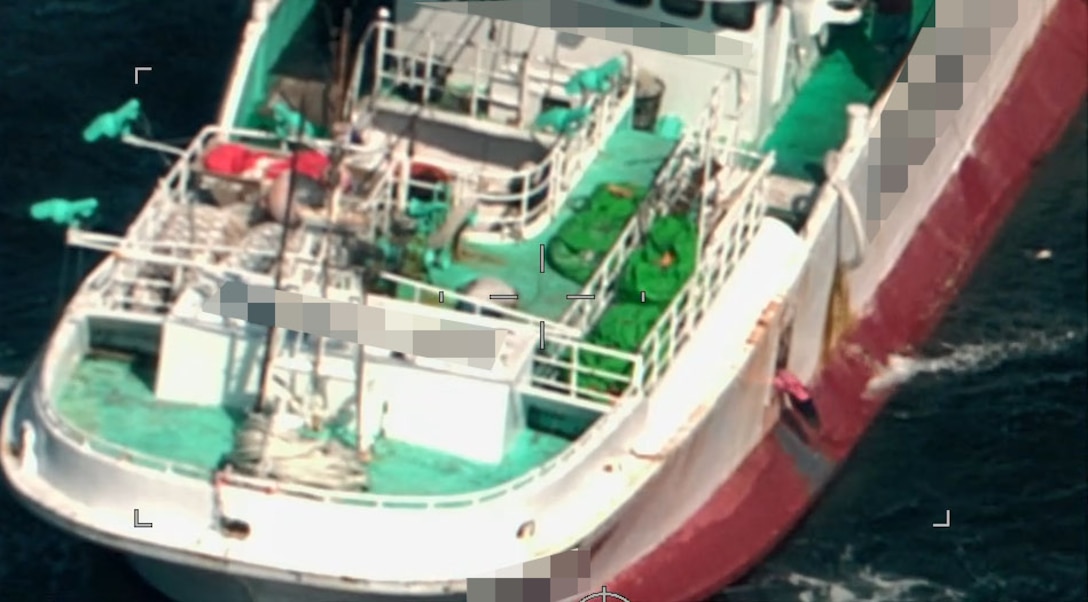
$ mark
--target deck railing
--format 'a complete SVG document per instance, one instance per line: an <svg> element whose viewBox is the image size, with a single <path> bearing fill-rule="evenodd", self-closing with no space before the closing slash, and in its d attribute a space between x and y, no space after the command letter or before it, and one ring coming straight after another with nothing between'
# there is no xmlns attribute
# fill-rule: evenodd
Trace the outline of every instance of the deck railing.
<svg viewBox="0 0 1088 602"><path fill-rule="evenodd" d="M533 56L506 48L497 43L479 42L464 36L453 36L391 22L388 14L380 11L374 29L375 78L367 90L354 89L360 94L377 95L388 89L405 86L412 90L423 105L441 104L449 89L445 82L452 72L465 77L460 83L468 90L457 90L459 101L468 101L461 111L474 118L481 117L480 105L484 103L498 105L519 112L518 127L525 125L528 116L525 105L526 93L530 88L565 97L563 89L566 79L586 65L565 64L547 56ZM493 93L493 88L505 85L517 89L516 98L507 99ZM365 62L364 45L360 45L356 69ZM411 40L416 46L405 50L405 39ZM387 43L394 37L399 40L394 46ZM471 60L461 60L467 52Z"/></svg>
<svg viewBox="0 0 1088 602"><path fill-rule="evenodd" d="M435 157L427 157L424 162L441 170L452 177L453 182L437 183L411 179L407 176L408 170L398 167L395 172L405 191L409 187L432 192L445 185L462 192L451 199L451 203L474 202L485 211L479 214L469 232L477 231L484 232L495 231L512 232L521 237L531 237L534 224L547 224L539 220L542 216L554 214L563 199L562 195L556 194L552 175L555 156L553 152L542 161L522 171L468 167L464 164L445 160ZM507 209L486 211L487 206L495 207L518 208L514 212ZM411 160L403 159L400 164L410 164Z"/></svg>
<svg viewBox="0 0 1088 602"><path fill-rule="evenodd" d="M584 407L598 412L605 411L621 399L634 396L639 388L632 375L642 361L637 354L620 351L584 342L578 338L560 335L543 336L543 344L534 355L527 385L522 391L537 396L555 399L565 404ZM586 361L589 357L614 359L621 365L631 366L621 371L607 370L587 365Z"/></svg>
<svg viewBox="0 0 1088 602"><path fill-rule="evenodd" d="M755 236L766 211L767 202L762 187L774 162L774 154L766 156L746 182L738 200L724 214L719 222L708 225L709 234L707 244L693 274L658 319L639 348L646 373L639 375L638 382L645 391L651 391L680 348L688 339L710 304L717 296L728 277L732 274L748 246Z"/></svg>
<svg viewBox="0 0 1088 602"><path fill-rule="evenodd" d="M489 300L472 297L456 292L443 289L399 275L383 271L381 279L396 286L398 290L393 298L404 299L407 292L407 298L416 303L437 303L441 292L445 304L476 315L486 314L516 323L525 324L537 327L542 321L540 317L532 315L496 304ZM550 321L544 320L548 331L569 336L577 336L577 333L565 325Z"/></svg>
<svg viewBox="0 0 1088 602"><path fill-rule="evenodd" d="M586 100L591 116L578 131L568 135L558 135L546 158L530 168L522 170L503 170L482 168L427 158L427 162L468 183L463 189L477 201L482 209L468 235L480 239L502 238L511 235L524 239L537 235L550 221L542 217L555 215L570 189L579 181L633 105L634 86L627 82L605 93L591 96ZM492 128L499 125L477 114L480 102L503 104L519 111L519 123L510 130L524 134L526 89L531 85L543 84L549 89L562 90L564 77L577 71L577 67L541 57L530 57L493 45L485 45L424 30L417 30L379 20L377 41L395 33L412 34L423 41L424 50L377 46L376 51L376 86L368 92L376 97L389 87L406 86L418 92L421 107L431 105L431 98L449 90L434 77L435 70L451 68L435 53L439 47L442 55L454 50L472 52L472 66L458 65L458 73L467 73L472 80L468 113L471 120L487 121ZM505 103L492 94L491 86L498 81L518 89L516 104ZM427 188L427 183L411 182L412 187ZM508 68L517 64L514 74Z"/></svg>
<svg viewBox="0 0 1088 602"><path fill-rule="evenodd" d="M428 157L423 161L438 168L464 184L463 191L477 203L481 211L468 233L510 232L521 238L531 238L551 222L543 217L555 217L571 188L581 179L633 104L634 87L628 87L590 98L591 116L585 126L572 134L559 136L543 160L523 170L505 170L444 160L437 157ZM406 186L432 191L437 184L412 180L405 175L401 177Z"/></svg>
<svg viewBox="0 0 1088 602"><path fill-rule="evenodd" d="M737 112L740 108L727 110L722 107L734 107L732 100L741 82L741 70L731 68L712 91L708 106L685 132L681 139L659 170L648 194L585 284L581 293L594 296L591 300L581 300L571 305L563 314L560 321L584 332L601 317L612 301L613 290L629 258L642 244L654 220L667 212L686 196L696 196L704 191L697 183L709 171L711 163L720 156L731 156L735 150L725 145L717 154L714 147L721 146L722 127L738 118Z"/></svg>
<svg viewBox="0 0 1088 602"><path fill-rule="evenodd" d="M662 317L637 355L606 349L577 341L582 329L565 322L548 325L551 341L535 355L534 363L543 369L532 374L527 385L535 394L559 395L567 400L587 399L616 405L561 454L518 478L493 488L464 495L442 496L394 496L334 491L233 474L217 474L217 483L324 502L371 507L431 509L467 507L495 500L531 485L542 486L566 472L558 467L573 468L607 438L640 406L638 402L660 376L663 369L721 286L753 236L765 206L755 187L773 164L773 157L767 158L747 184L740 203L709 230L714 233L694 276ZM35 389L35 403L47 424L95 454L113 459L119 466L130 465L192 478L212 478L211 470L138 453L88 434L64 421L42 395L53 390L45 381L48 365L39 375L40 386ZM541 324L541 319L454 292L444 292L454 303L462 303L477 313L487 311L519 323ZM631 364L631 371L624 375L582 366L581 354L605 355ZM420 302L425 294L438 298L439 289L392 274L383 274L384 278L412 290L412 299ZM624 393L611 395L579 385L579 375L617 382ZM652 208L674 202L676 195L664 191L659 201L644 204ZM640 215L628 222L629 228L649 227L646 218L657 214ZM184 202L184 195L163 195L159 202ZM169 174L160 188L175 189ZM685 139L689 146L700 134L691 132ZM620 250L616 255L626 257L630 252ZM180 174L182 167L177 166L171 172ZM643 229L634 234L641 241Z"/></svg>
<svg viewBox="0 0 1088 602"><path fill-rule="evenodd" d="M160 178L149 200L141 210L126 231L126 247L131 243L154 240L168 210L174 205L191 204L193 200L190 183L195 171L203 171L199 166L200 157L216 142L233 142L274 148L281 140L272 133L241 128L224 128L217 126L207 126L196 135L180 160L176 161L164 177ZM351 162L371 163L379 168L387 153L385 145L346 145L345 150ZM333 147L332 141L316 139L307 141L308 145L328 153Z"/></svg>
<svg viewBox="0 0 1088 602"><path fill-rule="evenodd" d="M120 469L140 469L249 489L272 495L285 495L318 502L351 505L363 507L398 509L437 510L469 507L500 499L531 485L543 486L562 475L558 468L579 466L578 460L593 452L613 431L642 405L637 402L641 394L636 383L631 383L627 396L617 401L615 409L598 420L577 440L556 456L520 477L494 487L470 493L440 496L406 496L334 491L227 472L217 472L208 468L168 460L132 450L108 441L77 428L58 415L50 399L55 399L55 388L48 375L56 374L48 357L43 363L34 382L27 385L36 409L47 428L79 446L87 453L111 461ZM621 354L636 365L635 374L641 373L640 358L632 354ZM568 342L575 346L581 344L572 339Z"/></svg>
<svg viewBox="0 0 1088 602"><path fill-rule="evenodd" d="M205 152L216 142L236 142L274 150L281 140L273 134L257 130L207 126L195 136L182 156L158 182L149 199L128 228L123 238L73 229L68 234L68 243L115 254L116 260L106 278L106 286L99 288L100 300L107 308L152 313L163 313L169 306L168 295L146 294L150 291L175 289L182 286L185 270L216 271L209 263L213 256L241 252L237 247L162 240L160 234L163 224L181 208L194 205L192 178L203 171L198 165ZM365 196L347 201L352 209L381 216L389 205L393 183L388 168L387 153L383 145L347 145L345 149L352 164L374 168L380 178L364 192ZM307 140L308 144L324 152L332 151L333 143L327 140ZM248 256L273 255L277 253L246 249ZM305 261L306 257L288 254L287 259Z"/></svg>

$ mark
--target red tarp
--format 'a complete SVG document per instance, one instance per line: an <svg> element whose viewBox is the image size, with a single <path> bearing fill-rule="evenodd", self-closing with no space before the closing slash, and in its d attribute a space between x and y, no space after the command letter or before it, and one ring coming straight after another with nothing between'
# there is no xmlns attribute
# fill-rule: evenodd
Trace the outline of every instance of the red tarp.
<svg viewBox="0 0 1088 602"><path fill-rule="evenodd" d="M277 156L270 153L256 151L239 144L225 143L217 146L206 152L203 158L203 164L206 170L216 174L252 177L262 179L272 179L290 168L292 159ZM320 152L308 150L298 152L295 159L295 172L317 180L322 180L331 164L328 158Z"/></svg>

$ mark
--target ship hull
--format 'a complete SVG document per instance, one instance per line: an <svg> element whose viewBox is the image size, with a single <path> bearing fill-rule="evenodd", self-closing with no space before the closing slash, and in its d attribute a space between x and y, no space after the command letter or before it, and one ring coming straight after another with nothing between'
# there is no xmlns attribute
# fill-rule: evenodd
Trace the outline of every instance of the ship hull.
<svg viewBox="0 0 1088 602"><path fill-rule="evenodd" d="M854 299L852 305L866 308L818 369L813 388L823 426L819 438L801 451L781 424L767 434L736 471L720 484L707 501L653 549L609 580L609 589L636 601L695 602L707 598L744 575L779 543L799 521L869 426L890 393L867 393L867 386L889 354L901 353L924 341L931 333L1023 193L1038 160L1053 147L1082 103L1088 84L1083 70L1086 59L1083 39L1088 38L1088 10L1082 0L1059 0L1042 29L1030 42L1007 86L987 99L986 117L972 143L968 134L957 138L972 148L947 179L925 217L914 228L905 247L866 299ZM906 227L888 219L879 235L893 237Z"/></svg>
<svg viewBox="0 0 1088 602"><path fill-rule="evenodd" d="M821 411L822 434L809 445L799 443L795 431L781 422L768 429L762 439L697 508L634 562L622 562L607 587L634 601L698 602L736 581L767 555L797 524L870 425L890 393L866 394L866 386L889 354L903 351L927 339L1024 191L1037 160L1054 145L1085 96L1086 80L1070 81L1085 59L1079 42L1087 36L1085 6L1080 0L1060 0L1048 19L1046 29L1032 40L1006 86L984 102L987 115L971 144L973 149L948 176L925 216L911 227L887 219L880 236L894 237L896 232L911 228L909 241L885 269L863 264L856 271L885 274L866 296L851 303L868 308L844 335L818 369L813 389ZM384 602L405 598L318 590L279 582L205 571L141 557L132 557L133 565L146 580L179 602L206 600L212 592L225 601L294 602L298 600ZM659 476L657 494L651 489L593 542L594 560L612 554L615 559L630 559L633 545L623 532L633 533L657 504L646 497L673 498L670 475ZM670 463L669 472L684 472L684 461Z"/></svg>
<svg viewBox="0 0 1088 602"><path fill-rule="evenodd" d="M653 482L603 530L587 542L593 551L595 570L600 559L609 588L633 601L696 602L738 579L784 538L818 496L879 411L887 395L865 396L865 389L883 358L926 339L1026 187L1034 162L1051 147L1080 103L1086 87L1082 74L1086 9L1082 0L1059 0L1043 34L1030 38L1015 75L975 108L987 115L976 136L962 135L945 144L973 145L973 151L949 173L921 221L887 219L876 240L908 238L906 246L892 255L871 252L854 273L868 274L872 287L856 286L852 305L867 308L815 372L813 391L819 405L823 427L820 436L807 445L786 424L765 422L764 434L732 467L712 457L714 441L719 440L737 407L764 403L754 399L728 399L702 420L710 426L665 464ZM288 572L265 577L237 573L228 563L197 569L193 557L153 558L132 552L132 547L104 540L42 510L43 518L96 542L128 550L133 567L151 584L177 602L389 602L410 598L415 602L446 602L457 597L382 596L293 583ZM698 490L697 502L676 494ZM749 415L764 421L769 414L753 410ZM838 258L816 258L833 265Z"/></svg>
<svg viewBox="0 0 1088 602"><path fill-rule="evenodd" d="M397 602L409 599L415 602L452 602L464 600L464 596L422 597L387 596L373 593L357 593L319 588L312 585L303 585L209 570L159 560L143 556L130 554L126 557L134 570L147 582L172 600L179 602Z"/></svg>

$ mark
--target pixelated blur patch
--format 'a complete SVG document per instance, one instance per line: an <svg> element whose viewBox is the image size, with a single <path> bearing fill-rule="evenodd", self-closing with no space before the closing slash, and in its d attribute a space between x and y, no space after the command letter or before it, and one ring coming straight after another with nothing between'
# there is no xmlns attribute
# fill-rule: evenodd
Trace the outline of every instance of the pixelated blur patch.
<svg viewBox="0 0 1088 602"><path fill-rule="evenodd" d="M579 599L580 596L591 592L589 551L573 550L500 569L493 574L467 579L467 602L560 602Z"/></svg>

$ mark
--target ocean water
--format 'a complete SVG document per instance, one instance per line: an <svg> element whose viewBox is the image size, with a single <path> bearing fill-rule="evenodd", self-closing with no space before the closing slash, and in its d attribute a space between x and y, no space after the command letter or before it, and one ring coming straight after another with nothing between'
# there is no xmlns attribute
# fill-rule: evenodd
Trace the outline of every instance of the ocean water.
<svg viewBox="0 0 1088 602"><path fill-rule="evenodd" d="M1081 112L1060 148L1041 165L1034 186L920 358L898 360L884 379L902 386L832 487L786 544L747 580L716 599L732 602L1062 602L1088 599L1086 560L1086 333L1088 329L1086 222L1088 218L1087 113ZM91 258L63 252L61 230L26 219L28 204L51 196L100 198L104 229L119 228L132 217L164 166L159 156L108 145L85 146L78 135L89 118L136 95L143 100L159 138L183 140L213 118L248 8L246 0L218 0L196 3L125 0L11 0L0 5L0 137L7 140L0 169L0 386L23 369L54 322L59 297ZM54 531L27 514L0 488L0 598L8 602L162 602L162 598L141 583L117 556ZM948 510L953 527L934 530ZM133 68L151 66L134 85Z"/></svg>

